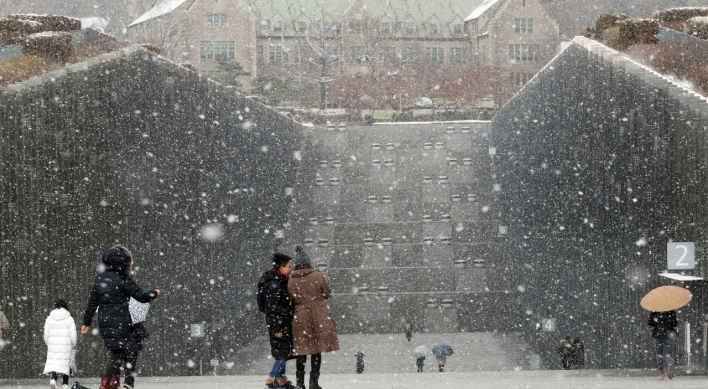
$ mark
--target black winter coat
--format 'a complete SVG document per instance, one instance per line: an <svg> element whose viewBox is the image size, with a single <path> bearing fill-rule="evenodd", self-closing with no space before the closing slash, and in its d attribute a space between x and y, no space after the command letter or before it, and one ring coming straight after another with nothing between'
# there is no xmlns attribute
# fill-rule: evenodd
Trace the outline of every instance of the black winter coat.
<svg viewBox="0 0 708 389"><path fill-rule="evenodd" d="M271 269L263 274L258 283L259 290L262 291L262 296L264 303L264 312L266 315L266 322L270 337L271 353L274 359L282 360L291 358L293 354L292 319L293 320L295 306L288 293L287 286L287 280L283 279L275 270ZM274 334L278 332L282 332L282 338L276 338Z"/></svg>
<svg viewBox="0 0 708 389"><path fill-rule="evenodd" d="M158 296L155 290L145 291L138 286L130 275L123 275L122 273L127 264L127 258L120 250L114 249L104 251L102 260L106 270L95 279L83 319L83 326L90 326L94 315L98 307L98 323L101 335L107 348L111 350L128 350L137 345L132 340L131 330L132 321L129 309L129 298L132 297L142 303L150 302Z"/></svg>
<svg viewBox="0 0 708 389"><path fill-rule="evenodd" d="M676 328L678 324L676 313L673 309L672 311L662 312L651 312L648 322L649 326L653 327L652 334L653 338L661 339L665 338L669 335L677 335Z"/></svg>

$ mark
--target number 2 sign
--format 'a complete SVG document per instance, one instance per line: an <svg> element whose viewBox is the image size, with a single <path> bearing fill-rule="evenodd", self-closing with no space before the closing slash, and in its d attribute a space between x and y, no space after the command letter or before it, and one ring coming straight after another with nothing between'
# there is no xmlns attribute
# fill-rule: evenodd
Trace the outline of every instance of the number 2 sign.
<svg viewBox="0 0 708 389"><path fill-rule="evenodd" d="M695 269L695 250L693 242L674 242L670 243L667 243L667 262L669 270L686 270Z"/></svg>

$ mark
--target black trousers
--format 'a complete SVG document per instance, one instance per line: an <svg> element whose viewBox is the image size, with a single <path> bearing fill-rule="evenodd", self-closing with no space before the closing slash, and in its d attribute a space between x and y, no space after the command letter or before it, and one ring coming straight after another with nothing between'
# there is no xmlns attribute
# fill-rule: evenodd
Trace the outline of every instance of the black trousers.
<svg viewBox="0 0 708 389"><path fill-rule="evenodd" d="M68 385L69 381L69 375L63 374L62 381L62 385ZM54 372L52 372L50 373L51 379L56 381L58 378L58 373Z"/></svg>
<svg viewBox="0 0 708 389"><path fill-rule="evenodd" d="M311 359L311 372L319 372L321 365L321 353L317 353L319 354L314 354L310 355ZM302 356L296 356L296 366L297 372L305 372L305 367L307 360L307 356L306 355Z"/></svg>

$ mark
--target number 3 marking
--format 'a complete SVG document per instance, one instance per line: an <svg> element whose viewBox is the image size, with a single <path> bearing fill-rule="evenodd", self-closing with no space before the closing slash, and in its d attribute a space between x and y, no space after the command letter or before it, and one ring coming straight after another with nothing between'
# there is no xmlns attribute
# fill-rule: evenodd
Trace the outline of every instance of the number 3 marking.
<svg viewBox="0 0 708 389"><path fill-rule="evenodd" d="M684 263L682 262L686 256L688 251L687 247L684 245L677 245L676 247L677 249L681 249L683 250L683 254L682 255L676 263L675 266L676 266L686 267L690 265L688 263Z"/></svg>

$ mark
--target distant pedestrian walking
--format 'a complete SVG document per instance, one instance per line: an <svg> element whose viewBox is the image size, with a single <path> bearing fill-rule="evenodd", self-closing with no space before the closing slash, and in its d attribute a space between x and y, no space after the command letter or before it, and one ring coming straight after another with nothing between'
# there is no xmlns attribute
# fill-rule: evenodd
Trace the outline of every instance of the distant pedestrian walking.
<svg viewBox="0 0 708 389"><path fill-rule="evenodd" d="M297 355L296 362L297 371L296 376L298 389L304 389L305 366L308 354L311 359L311 368L309 380L309 389L321 389L319 382L322 353L340 350L336 329L336 324L328 309L325 300L331 297L331 289L323 274L312 269L310 259L299 244L296 248L296 255L293 261L293 270L288 283L288 291L295 305L295 311L292 326L294 355Z"/></svg>
<svg viewBox="0 0 708 389"><path fill-rule="evenodd" d="M2 306L0 306L0 350L1 352L4 348L6 342L3 339L3 337L4 333L8 332L10 328L10 324L7 318L2 309Z"/></svg>
<svg viewBox="0 0 708 389"><path fill-rule="evenodd" d="M416 359L417 372L419 373L423 371L425 356L429 351L427 347L423 345L419 345L421 346L416 347L413 353L413 354Z"/></svg>
<svg viewBox="0 0 708 389"><path fill-rule="evenodd" d="M44 329L44 341L48 348L47 357L43 374L50 375L50 389L57 389L57 383L58 375L62 373L62 389L68 389L68 385L70 376L74 372L72 369L72 359L75 366L75 350L77 343L77 334L75 322L69 311L67 302L62 299L58 299L54 305L55 309L51 311L45 322Z"/></svg>
<svg viewBox="0 0 708 389"><path fill-rule="evenodd" d="M412 337L414 336L413 327L411 323L409 322L408 321L405 325L405 335L408 342L410 342Z"/></svg>
<svg viewBox="0 0 708 389"><path fill-rule="evenodd" d="M94 316L98 311L98 322L100 333L106 347L111 353L103 375L99 389L116 389L120 387L120 370L133 352L137 353L138 345L135 341L132 334L132 321L129 309L129 301L131 297L142 303L148 303L160 295L160 289L148 291L141 289L130 275L130 263L125 252L117 248L111 248L102 253L102 262L105 267L105 271L95 279L83 318L82 334L88 334Z"/></svg>
<svg viewBox="0 0 708 389"><path fill-rule="evenodd" d="M436 358L439 368L439 372L444 372L444 367L446 363L446 357L453 355L453 349L449 345L443 344L438 344L433 347L432 351Z"/></svg>
<svg viewBox="0 0 708 389"><path fill-rule="evenodd" d="M416 357L416 361L417 371L418 373L422 373L423 371L425 360L425 356L423 355L421 355Z"/></svg>
<svg viewBox="0 0 708 389"><path fill-rule="evenodd" d="M572 340L571 347L571 351L570 362L574 369L583 369L584 365L587 360L587 356L584 345L579 337L577 337Z"/></svg>
<svg viewBox="0 0 708 389"><path fill-rule="evenodd" d="M365 367L364 362L364 354L360 351L359 350L356 354L356 373L359 374L363 373Z"/></svg>
<svg viewBox="0 0 708 389"><path fill-rule="evenodd" d="M648 324L652 329L652 335L656 357L656 362L660 380L664 380L665 370L670 380L674 377L674 365L673 352L678 336L676 329L678 323L675 310L663 312L651 312L649 317Z"/></svg>
<svg viewBox="0 0 708 389"><path fill-rule="evenodd" d="M569 370L571 366L571 362L572 346L571 341L569 336L564 339L560 339L560 345L557 350L559 357L562 369L565 370Z"/></svg>
<svg viewBox="0 0 708 389"><path fill-rule="evenodd" d="M272 268L264 273L258 282L258 289L257 300L259 308L266 316L266 322L270 339L271 354L274 359L273 366L266 384L268 389L295 389L286 376L286 363L293 355L292 323L294 312L294 303L288 293L288 284L292 266L291 258L285 254L275 253L272 260Z"/></svg>

